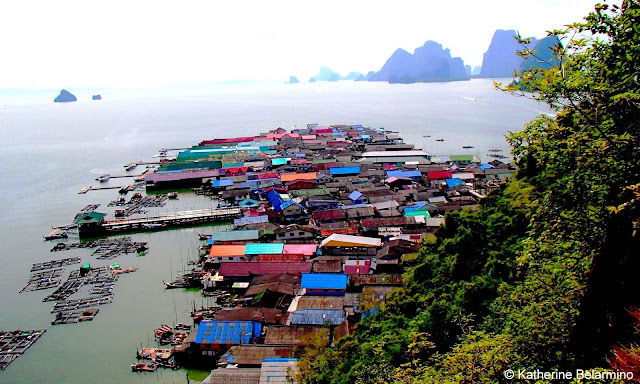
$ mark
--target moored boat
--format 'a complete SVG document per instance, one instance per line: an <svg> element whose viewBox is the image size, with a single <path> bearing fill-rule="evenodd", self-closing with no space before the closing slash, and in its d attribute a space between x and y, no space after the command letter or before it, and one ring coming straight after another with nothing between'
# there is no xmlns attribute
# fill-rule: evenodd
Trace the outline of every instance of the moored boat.
<svg viewBox="0 0 640 384"><path fill-rule="evenodd" d="M100 182L105 182L109 180L110 179L110 175L108 174L103 174L105 175L101 175L95 179Z"/></svg>
<svg viewBox="0 0 640 384"><path fill-rule="evenodd" d="M131 367L132 371L137 372L145 371L149 372L153 372L155 371L157 367L155 363L138 363L136 364L132 364Z"/></svg>

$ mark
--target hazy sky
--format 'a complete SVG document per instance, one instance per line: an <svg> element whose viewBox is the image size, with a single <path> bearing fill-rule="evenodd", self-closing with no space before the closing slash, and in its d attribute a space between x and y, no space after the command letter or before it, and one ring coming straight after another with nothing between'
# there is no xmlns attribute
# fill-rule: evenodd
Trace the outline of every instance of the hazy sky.
<svg viewBox="0 0 640 384"><path fill-rule="evenodd" d="M437 41L470 66L480 65L495 29L516 29L524 36L544 37L545 31L581 20L592 10L596 0L543 0L371 1L248 1L144 1L140 0L80 1L51 0L37 1L22 0L4 2L0 14L1 57L0 66L0 88L55 88L85 86L141 86L238 79L286 80L293 74L303 82L318 72L320 66L324 65L344 75L351 71L365 72L379 69L396 48L402 48L411 52L427 40Z"/></svg>

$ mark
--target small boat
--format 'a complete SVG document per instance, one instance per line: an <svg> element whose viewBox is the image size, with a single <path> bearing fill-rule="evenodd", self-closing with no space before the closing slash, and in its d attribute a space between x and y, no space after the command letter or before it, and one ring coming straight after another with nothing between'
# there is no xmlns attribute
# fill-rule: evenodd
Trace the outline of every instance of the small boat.
<svg viewBox="0 0 640 384"><path fill-rule="evenodd" d="M142 371L153 372L155 371L157 367L155 363L136 363L138 364L133 364L132 363L131 368L133 372L140 372Z"/></svg>
<svg viewBox="0 0 640 384"><path fill-rule="evenodd" d="M499 149L490 149L487 151L492 152L500 152L503 150Z"/></svg>
<svg viewBox="0 0 640 384"><path fill-rule="evenodd" d="M178 197L178 192L171 192L169 193L168 194L168 198L171 199L177 199Z"/></svg>
<svg viewBox="0 0 640 384"><path fill-rule="evenodd" d="M163 282L168 289L181 288L188 288L192 286L189 282L183 279L179 278L172 282L167 282L163 281Z"/></svg>
<svg viewBox="0 0 640 384"><path fill-rule="evenodd" d="M209 239L213 235L207 235L198 233L199 239L205 241Z"/></svg>
<svg viewBox="0 0 640 384"><path fill-rule="evenodd" d="M54 229L46 235L43 236L45 240L50 240L63 239L68 238L68 234L64 231L57 228L55 229Z"/></svg>
<svg viewBox="0 0 640 384"><path fill-rule="evenodd" d="M126 165L125 168L126 171L130 171L137 167L137 164L135 163L131 163L133 164Z"/></svg>
<svg viewBox="0 0 640 384"><path fill-rule="evenodd" d="M470 149L474 148L474 146L468 145L461 147L465 149Z"/></svg>
<svg viewBox="0 0 640 384"><path fill-rule="evenodd" d="M108 174L103 174L105 175L101 175L95 179L100 182L105 182L109 180L110 179L110 175Z"/></svg>
<svg viewBox="0 0 640 384"><path fill-rule="evenodd" d="M442 142L445 140L443 139L437 139L434 141Z"/></svg>

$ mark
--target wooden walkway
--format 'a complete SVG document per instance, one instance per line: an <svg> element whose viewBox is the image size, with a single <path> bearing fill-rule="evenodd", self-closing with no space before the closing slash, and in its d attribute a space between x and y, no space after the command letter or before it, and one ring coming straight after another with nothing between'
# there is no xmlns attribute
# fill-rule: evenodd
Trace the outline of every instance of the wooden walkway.
<svg viewBox="0 0 640 384"><path fill-rule="evenodd" d="M210 222L223 221L227 221L242 216L241 208L228 208L224 209L209 209L182 211L171 213L167 213L152 217L124 219L118 220L107 220L102 223L102 227L108 230L117 231L141 229L156 229L153 227L167 225L165 226L187 225Z"/></svg>

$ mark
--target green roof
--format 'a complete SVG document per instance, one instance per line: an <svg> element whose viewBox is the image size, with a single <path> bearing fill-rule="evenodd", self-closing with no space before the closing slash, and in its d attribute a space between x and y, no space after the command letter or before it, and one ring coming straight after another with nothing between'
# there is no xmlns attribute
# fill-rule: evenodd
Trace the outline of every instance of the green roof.
<svg viewBox="0 0 640 384"><path fill-rule="evenodd" d="M332 158L328 159L314 159L312 160L312 164L332 163L336 162L336 160Z"/></svg>
<svg viewBox="0 0 640 384"><path fill-rule="evenodd" d="M449 157L452 162L460 161L467 162L472 162L473 160L473 155L451 155Z"/></svg>
<svg viewBox="0 0 640 384"><path fill-rule="evenodd" d="M92 211L78 217L75 221L75 224L94 223L100 222L103 221L106 214L93 211Z"/></svg>

